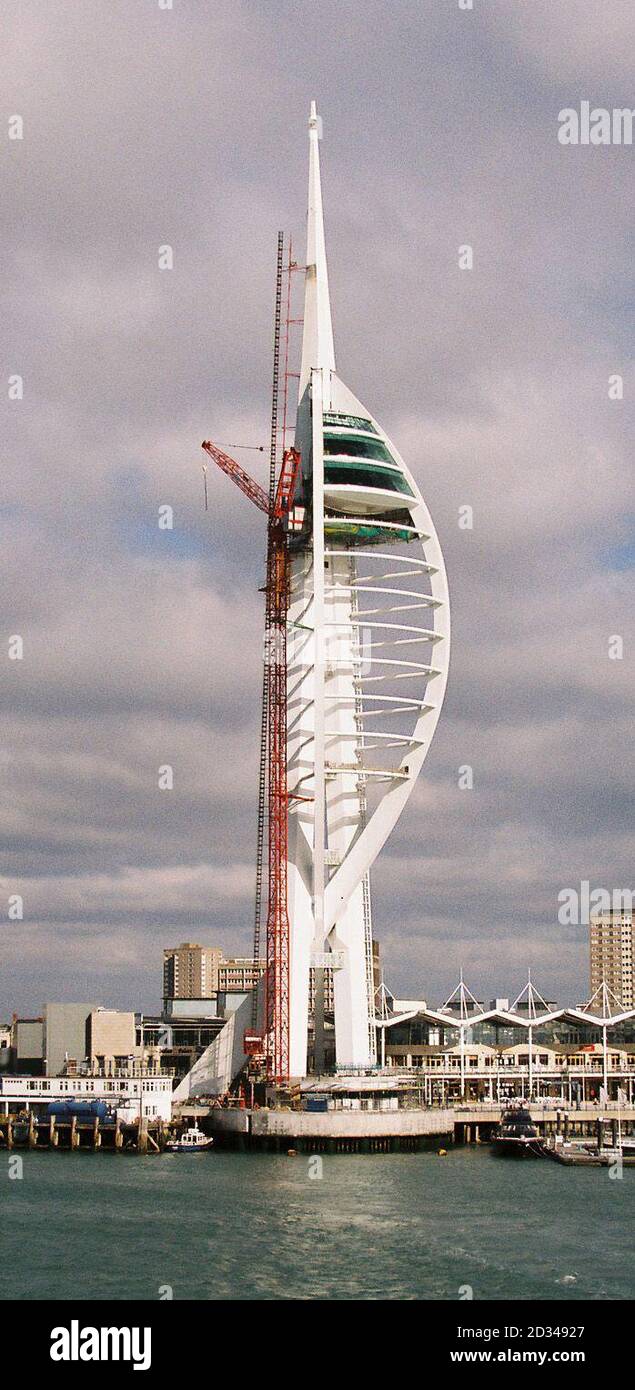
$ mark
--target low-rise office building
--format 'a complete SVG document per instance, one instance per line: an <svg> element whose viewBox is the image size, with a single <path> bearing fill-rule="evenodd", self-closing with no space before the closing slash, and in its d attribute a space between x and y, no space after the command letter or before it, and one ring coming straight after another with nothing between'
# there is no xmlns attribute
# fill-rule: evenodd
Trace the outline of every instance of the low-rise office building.
<svg viewBox="0 0 635 1390"><path fill-rule="evenodd" d="M162 1015L137 1014L136 1019L136 1041L139 1052L148 1062L152 1060L157 1069L180 1078L186 1074L221 1030L226 1020L224 1015L218 1015L216 1011L216 1001L184 1000L171 1002L180 1006ZM214 1004L207 1014L202 1006ZM190 1013L187 1006L191 1004L195 1006Z"/></svg>
<svg viewBox="0 0 635 1390"><path fill-rule="evenodd" d="M109 1071L123 1069L138 1055L136 1037L135 1013L100 1008L90 1012L86 1021L86 1056L91 1070L96 1068L100 1071Z"/></svg>
<svg viewBox="0 0 635 1390"><path fill-rule="evenodd" d="M21 1018L14 1016L11 1026L11 1070L30 1075L41 1075L44 1070L44 1017L28 1018Z"/></svg>
<svg viewBox="0 0 635 1390"><path fill-rule="evenodd" d="M87 1046L86 1031L88 1016L99 1006L94 1002L47 1002L44 1013L45 1071L48 1076L60 1075L63 1071L77 1070L87 1057Z"/></svg>
<svg viewBox="0 0 635 1390"><path fill-rule="evenodd" d="M11 1063L11 1027L8 1023L4 1025L0 1024L0 1072L9 1071Z"/></svg>

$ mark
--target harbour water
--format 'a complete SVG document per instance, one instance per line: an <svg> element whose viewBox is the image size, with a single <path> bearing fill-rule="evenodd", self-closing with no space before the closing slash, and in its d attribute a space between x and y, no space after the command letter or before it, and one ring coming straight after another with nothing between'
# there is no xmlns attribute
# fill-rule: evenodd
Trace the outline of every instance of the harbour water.
<svg viewBox="0 0 635 1390"><path fill-rule="evenodd" d="M321 1299L460 1300L471 1287L474 1299L632 1299L635 1292L633 1270L635 1171L611 1179L606 1169L566 1169L544 1161L497 1159L485 1147L455 1149L442 1158L433 1153L367 1156L323 1156L320 1171L317 1158L222 1153L146 1157L91 1153L23 1153L23 1178L10 1180L2 1173L3 1205L0 1227L3 1298L190 1300ZM0 1164L7 1171L10 1155L3 1153Z"/></svg>

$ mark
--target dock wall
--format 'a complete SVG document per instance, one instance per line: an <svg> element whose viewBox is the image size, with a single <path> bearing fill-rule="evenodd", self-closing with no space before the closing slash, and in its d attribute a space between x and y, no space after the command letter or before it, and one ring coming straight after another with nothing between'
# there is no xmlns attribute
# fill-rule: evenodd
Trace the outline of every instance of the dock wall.
<svg viewBox="0 0 635 1390"><path fill-rule="evenodd" d="M292 1148L315 1151L351 1152L409 1150L438 1145L443 1140L452 1141L453 1115L449 1109L412 1109L393 1111L344 1110L321 1112L270 1110L215 1110L210 1113L209 1124L219 1147L241 1147L274 1151Z"/></svg>

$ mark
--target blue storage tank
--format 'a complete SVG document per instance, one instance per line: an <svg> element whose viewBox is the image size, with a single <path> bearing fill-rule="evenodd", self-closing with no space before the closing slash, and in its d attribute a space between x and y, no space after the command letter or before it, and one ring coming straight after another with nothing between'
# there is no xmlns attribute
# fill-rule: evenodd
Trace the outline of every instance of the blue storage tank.
<svg viewBox="0 0 635 1390"><path fill-rule="evenodd" d="M47 1114L54 1117L70 1119L74 1116L78 1119L91 1119L98 1118L102 1120L109 1118L110 1108L104 1100L68 1100L52 1102L47 1106Z"/></svg>

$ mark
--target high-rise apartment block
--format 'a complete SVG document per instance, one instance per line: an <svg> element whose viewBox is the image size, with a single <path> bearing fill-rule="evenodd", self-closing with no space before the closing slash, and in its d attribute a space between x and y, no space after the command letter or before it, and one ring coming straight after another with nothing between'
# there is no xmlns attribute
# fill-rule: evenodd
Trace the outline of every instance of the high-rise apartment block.
<svg viewBox="0 0 635 1390"><path fill-rule="evenodd" d="M632 907L598 912L592 915L590 921L590 984L593 995L604 982L626 1010L635 1007L634 969L635 949L635 933Z"/></svg>
<svg viewBox="0 0 635 1390"><path fill-rule="evenodd" d="M219 990L218 969L224 955L219 948L202 946L196 943L186 942L176 947L164 950L163 979L163 998L189 998L198 999L211 997Z"/></svg>
<svg viewBox="0 0 635 1390"><path fill-rule="evenodd" d="M163 999L208 999L219 993L246 993L257 983L265 968L265 961L251 957L244 957L225 959L222 950L216 947L205 947L195 943L182 943L179 947L164 949L163 984Z"/></svg>

